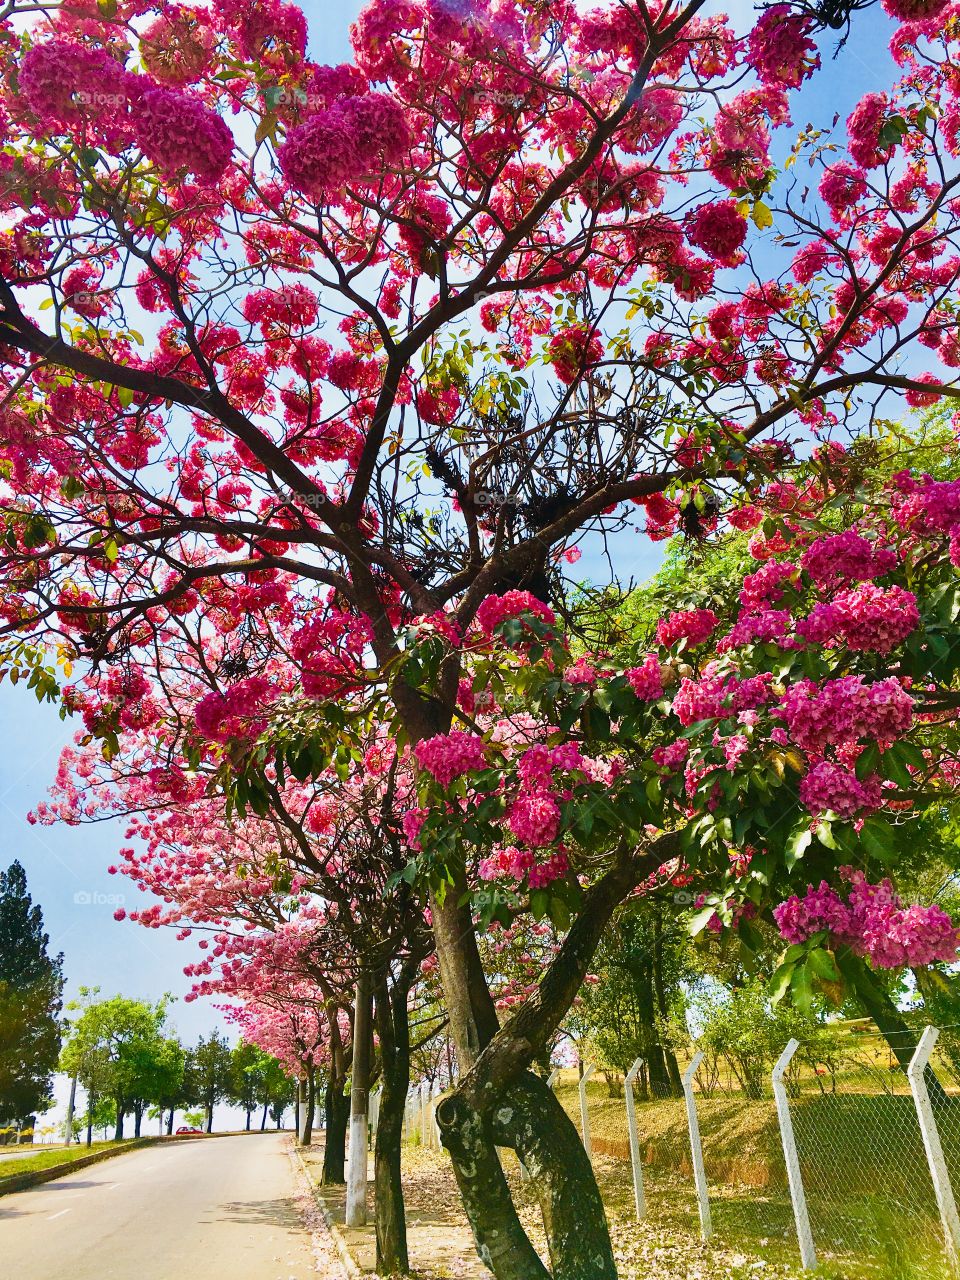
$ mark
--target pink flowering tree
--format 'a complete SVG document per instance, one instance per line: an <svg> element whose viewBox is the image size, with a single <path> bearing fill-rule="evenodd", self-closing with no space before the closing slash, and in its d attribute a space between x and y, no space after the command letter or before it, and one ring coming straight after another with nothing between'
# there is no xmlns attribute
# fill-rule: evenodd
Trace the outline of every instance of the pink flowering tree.
<svg viewBox="0 0 960 1280"><path fill-rule="evenodd" d="M267 813L225 816L222 800L208 794L225 733L247 732L259 708L232 702L229 724L216 714L223 696L213 691L197 702L197 686L187 678L183 652L176 664L161 664L155 684L89 679L70 692L70 702L89 730L62 754L53 803L39 806L33 819L79 823L117 816L126 818L128 840L111 871L125 875L157 902L127 914L144 928L176 928L179 939L199 941L199 957L184 970L195 981L189 998L223 998L258 1011L270 1009L276 1025L317 1027L317 1036L302 1039L295 1075L305 1084L303 1141L308 1141L318 1069L325 1079L324 1182L343 1183L349 1099L344 1095L348 1074L360 1088L353 1065L353 1003L357 977L365 973L373 996L381 1102L375 1154L377 1263L384 1272L407 1268L407 1253L400 1159L403 1114L409 1083L411 1050L425 1033L411 1033L409 1008L417 986L430 981L432 943L420 896L400 874L408 860L398 810L410 788L409 770L399 769L390 740L383 733L369 741L351 775L342 779L332 770L309 783L274 778L273 799ZM190 770L182 760L179 711L197 706L190 720ZM164 716L153 696L161 686L167 691Z"/></svg>
<svg viewBox="0 0 960 1280"><path fill-rule="evenodd" d="M350 766L353 694L404 746L473 730L460 697L461 637L479 628L483 601L531 591L533 615L562 596L561 567L581 536L626 528L643 505L651 535L709 530L734 488L754 486L783 465L798 434L851 430L882 400L957 397L958 143L953 6L944 0L885 0L900 77L859 103L833 139L806 130L779 177L771 162L772 134L789 129L791 94L818 71L817 13L789 2L759 12L742 31L691 3L614 3L591 11L533 0L373 0L354 26L352 62L323 68L309 60L304 14L284 0L220 0L210 9L122 0L112 13L72 0L23 24L1 10L4 231L0 232L0 341L5 540L0 551L0 638L60 647L115 682L118 696L91 730L118 751L122 716L164 695L131 692L158 659L189 651L193 634L215 635L216 671L201 668L197 727L223 749L224 778L290 690L276 666L275 632L286 628L300 687L316 707L283 745L283 765L307 775ZM569 995L567 982L542 985L525 1006L534 1037L503 1036L479 954L467 869L454 840L423 867L452 1033L480 1115L512 1113L523 1132L494 1132L453 1101L445 1131L483 1255L501 1280L549 1275L520 1226L496 1158L495 1142L525 1146L534 1126L545 1135L533 1161L546 1191L553 1276L614 1276L614 1263L591 1173L555 1100L526 1069ZM528 859L564 830L553 763L539 765L510 822L515 868L549 886L565 883L564 850ZM607 902L677 855L670 829L586 903L567 889L572 936L588 949ZM804 777L810 803L869 804L876 792L829 751ZM245 768L234 799L266 811L275 797L272 778ZM860 608L857 589L814 624L826 628ZM474 770L477 750L461 738L449 749Z"/></svg>

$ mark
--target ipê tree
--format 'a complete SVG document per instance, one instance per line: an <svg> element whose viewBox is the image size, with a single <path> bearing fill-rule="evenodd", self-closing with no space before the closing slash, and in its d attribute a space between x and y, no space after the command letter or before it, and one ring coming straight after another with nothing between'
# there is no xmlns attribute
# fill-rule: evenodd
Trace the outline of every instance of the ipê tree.
<svg viewBox="0 0 960 1280"><path fill-rule="evenodd" d="M354 28L355 65L322 69L308 61L304 16L290 4L225 0L209 13L121 3L112 18L71 3L22 33L5 13L5 204L14 221L0 243L0 347L4 359L8 534L0 559L3 629L70 644L78 655L132 679L146 652L175 643L186 615L230 635L252 615L261 629L221 660L240 675L230 705L241 717L267 699L261 648L272 610L292 609L304 626L298 656L308 692L324 698L327 729L337 729L335 697L353 682L378 686L396 735L412 743L446 734L458 715L459 652L404 642L407 622L449 609L462 635L488 595L556 592L557 555L585 530L605 533L629 523L631 501L645 505L652 530L709 527L729 488L769 474L795 430L857 425L884 396L956 396L957 144L949 3L887 0L905 79L866 96L848 118L846 142L805 130L794 157L813 161L819 194L808 200L794 164L779 179L770 161L770 130L788 125L790 94L816 71L817 8L776 4L741 33L690 5L618 4L583 15L571 4L375 0ZM460 1064L495 1063L479 1114L516 1078L528 1114L554 1106L523 1073L533 1049L505 1048L477 949L465 870L455 858L435 882L431 916ZM563 1204L580 1188L576 1232L549 1213L554 1277L613 1276L613 1259L589 1168L551 1156ZM519 1226L487 1130L479 1132L486 1211L473 1217L484 1255L501 1280L546 1274ZM530 999L528 1016L547 1025L572 991L567 980ZM602 893L621 897L647 862L624 864ZM335 349L319 335L326 317L340 321ZM781 241L750 257L771 223ZM936 370L904 367L916 347ZM592 925L568 934L587 945Z"/></svg>

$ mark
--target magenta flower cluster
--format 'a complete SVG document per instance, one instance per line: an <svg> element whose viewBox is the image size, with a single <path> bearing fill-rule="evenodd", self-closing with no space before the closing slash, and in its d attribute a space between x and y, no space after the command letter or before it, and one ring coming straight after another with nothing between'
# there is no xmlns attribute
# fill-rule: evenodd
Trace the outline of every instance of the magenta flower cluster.
<svg viewBox="0 0 960 1280"><path fill-rule="evenodd" d="M413 751L419 764L436 779L442 787L448 787L453 780L472 771L485 768L487 763L485 743L482 738L472 732L455 729L446 734L439 734L418 743Z"/></svg>
<svg viewBox="0 0 960 1280"><path fill-rule="evenodd" d="M856 587L837 593L831 602L818 602L808 616L797 624L797 633L807 640L829 647L843 646L854 651L887 653L903 642L919 625L920 619L916 598L911 592L896 586L881 588L870 582L863 582Z"/></svg>
<svg viewBox="0 0 960 1280"><path fill-rule="evenodd" d="M913 722L913 702L895 677L871 683L858 676L847 676L818 685L808 680L799 682L788 689L781 703L791 738L806 751L821 753L825 746L850 744L865 740L889 743L908 732Z"/></svg>
<svg viewBox="0 0 960 1280"><path fill-rule="evenodd" d="M862 813L875 810L880 807L882 790L879 778L873 775L863 780L858 779L855 772L831 761L821 760L812 766L800 782L798 791L800 799L808 810L815 816L830 811L843 819L851 819Z"/></svg>
<svg viewBox="0 0 960 1280"><path fill-rule="evenodd" d="M773 910L782 937L789 943L800 943L825 929L837 943L848 946L856 953L867 957L876 967L888 969L956 961L960 947L960 932L943 909L937 905L904 907L888 879L876 884L868 883L863 872L844 866L839 873L851 885L846 902L823 880L818 887L809 886L803 898L795 895Z"/></svg>
<svg viewBox="0 0 960 1280"><path fill-rule="evenodd" d="M277 152L282 171L293 187L319 203L329 201L348 183L374 180L382 165L397 167L411 144L411 135L404 109L396 99L386 93L371 92L336 100L327 110L316 113L291 131Z"/></svg>
<svg viewBox="0 0 960 1280"><path fill-rule="evenodd" d="M717 617L711 609L697 609L695 610L671 612L667 618L658 620L656 631L656 637L659 644L669 648L685 639L689 648L706 642L717 625Z"/></svg>

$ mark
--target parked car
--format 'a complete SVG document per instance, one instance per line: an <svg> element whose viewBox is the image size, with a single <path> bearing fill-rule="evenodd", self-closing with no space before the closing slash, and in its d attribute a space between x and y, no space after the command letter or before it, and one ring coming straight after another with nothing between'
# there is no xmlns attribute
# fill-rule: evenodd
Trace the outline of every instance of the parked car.
<svg viewBox="0 0 960 1280"><path fill-rule="evenodd" d="M187 1135L198 1135L203 1133L202 1129L186 1126L181 1126L176 1131L176 1136Z"/></svg>

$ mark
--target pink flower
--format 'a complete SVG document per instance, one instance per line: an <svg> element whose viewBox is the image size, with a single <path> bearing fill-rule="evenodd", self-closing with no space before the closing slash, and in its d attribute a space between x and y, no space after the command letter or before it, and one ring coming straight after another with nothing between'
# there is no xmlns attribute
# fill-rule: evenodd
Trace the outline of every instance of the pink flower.
<svg viewBox="0 0 960 1280"><path fill-rule="evenodd" d="M494 595L487 596L477 609L476 620L482 631L491 636L496 628L505 621L529 613L551 624L555 622L555 616L549 608L529 592L521 590L512 590L500 596Z"/></svg>
<svg viewBox="0 0 960 1280"><path fill-rule="evenodd" d="M550 844L556 839L560 823L560 810L554 795L548 791L522 792L515 800L510 811L508 821L509 828L518 841L533 848Z"/></svg>
<svg viewBox="0 0 960 1280"><path fill-rule="evenodd" d="M809 38L814 28L814 17L810 14L798 12L789 4L777 4L763 11L748 38L748 59L763 84L795 89L820 65L815 43Z"/></svg>
<svg viewBox="0 0 960 1280"><path fill-rule="evenodd" d="M690 218L687 231L690 241L718 262L727 263L735 261L738 253L746 238L747 226L746 219L738 212L736 200L726 199L702 205Z"/></svg>
<svg viewBox="0 0 960 1280"><path fill-rule="evenodd" d="M851 650L887 653L904 641L921 623L915 595L899 587L880 588L868 581L855 588L838 594L831 603L818 603L807 617L797 624L797 633L810 641L829 647L844 645Z"/></svg>
<svg viewBox="0 0 960 1280"><path fill-rule="evenodd" d="M648 654L641 666L627 669L624 674L635 694L642 701L655 701L664 695L663 685L659 660L655 654Z"/></svg>
<svg viewBox="0 0 960 1280"><path fill-rule="evenodd" d="M197 704L195 711L195 723L200 734L207 739L223 743L231 739L257 737L267 725L267 710L278 694L271 680L263 676L252 676L233 685L223 692L211 692Z"/></svg>
<svg viewBox="0 0 960 1280"><path fill-rule="evenodd" d="M582 655L564 670L563 675L564 681L570 684L575 684L591 686L597 683L597 670L589 664Z"/></svg>
<svg viewBox="0 0 960 1280"><path fill-rule="evenodd" d="M861 781L857 778L854 772L828 761L818 761L799 783L799 795L802 802L815 817L830 810L843 819L849 819L863 812L878 809L881 801L881 782L875 774Z"/></svg>
<svg viewBox="0 0 960 1280"><path fill-rule="evenodd" d="M658 643L668 648L685 639L689 648L703 643L709 638L717 624L717 616L710 609L698 609L688 611L672 612L668 618L658 620L656 634Z"/></svg>
<svg viewBox="0 0 960 1280"><path fill-rule="evenodd" d="M425 769L445 788L456 778L472 771L485 768L487 764L486 747L483 739L474 733L455 729L446 734L439 734L418 743L414 749L414 754L421 767Z"/></svg>
<svg viewBox="0 0 960 1280"><path fill-rule="evenodd" d="M788 689L780 705L793 740L805 750L819 753L827 745L846 745L864 740L890 743L909 731L913 723L913 701L895 677L867 684L860 676L848 676L826 682L819 687L811 681L802 681Z"/></svg>
<svg viewBox="0 0 960 1280"><path fill-rule="evenodd" d="M330 201L345 184L371 178L380 165L398 166L410 146L411 136L403 108L396 99L387 94L372 92L338 100L328 109L311 116L305 123L291 130L277 152L282 171L292 186L317 202Z"/></svg>
<svg viewBox="0 0 960 1280"><path fill-rule="evenodd" d="M602 344L596 331L585 325L572 325L554 334L547 347L547 356L561 382L568 385L575 381L580 375L602 358L603 352Z"/></svg>
<svg viewBox="0 0 960 1280"><path fill-rule="evenodd" d="M824 536L814 541L804 552L800 563L819 587L833 587L844 581L863 581L888 573L896 566L896 555L888 549L876 549L870 541L851 528L838 534Z"/></svg>
<svg viewBox="0 0 960 1280"><path fill-rule="evenodd" d="M133 110L136 138L145 154L166 178L174 178L186 173L192 173L202 181L213 184L221 178L230 161L233 149L233 137L225 121L193 94L170 88L158 87L147 89L139 95Z"/></svg>

